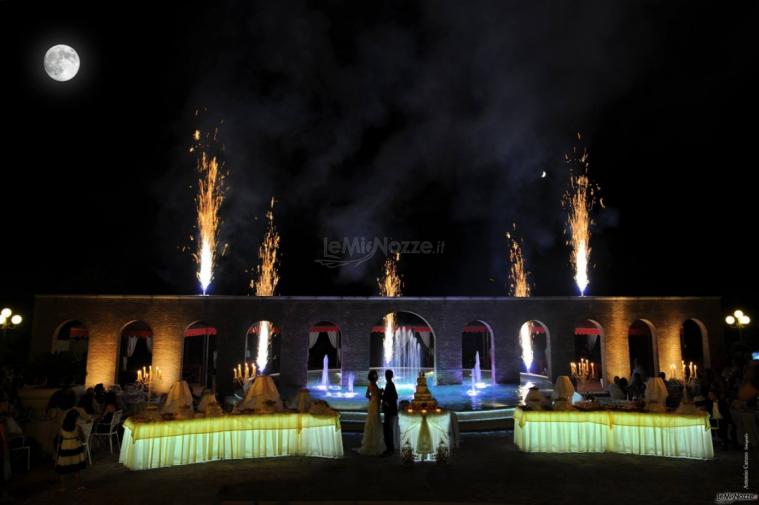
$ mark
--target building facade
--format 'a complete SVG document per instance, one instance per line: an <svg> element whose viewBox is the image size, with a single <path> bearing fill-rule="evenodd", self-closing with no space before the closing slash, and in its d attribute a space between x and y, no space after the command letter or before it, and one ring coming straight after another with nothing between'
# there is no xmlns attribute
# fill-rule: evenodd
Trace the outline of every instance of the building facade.
<svg viewBox="0 0 759 505"><path fill-rule="evenodd" d="M216 333L217 365L218 374L217 389L222 394L233 390L232 368L243 359L249 327L258 321L271 321L279 330L281 342L280 383L297 388L306 384L310 327L327 320L340 330L340 359L343 375L354 374L359 384L370 366L370 329L387 314L403 312L417 315L431 328L434 340L434 368L438 384L462 383L462 330L473 321L484 323L491 331L493 376L499 383L518 383L522 365L519 332L524 322L531 321L545 328L547 369L550 378L568 373L575 354L573 336L580 321L590 321L598 327L601 340L601 368L605 377L630 376L631 369L629 337L631 325L642 324L649 328L654 369L667 372L675 366L678 370L683 357L681 332L685 321L695 321L701 333L704 367L719 365L724 357L720 298L692 297L542 297L520 298L498 297L279 297L68 295L38 295L35 302L32 353L53 351L60 328L74 320L87 329L88 343L86 384L111 383L116 381L123 328L137 320L152 328L152 364L162 368L164 379L157 389L164 390L181 377L185 332L190 326L201 321L213 326Z"/></svg>

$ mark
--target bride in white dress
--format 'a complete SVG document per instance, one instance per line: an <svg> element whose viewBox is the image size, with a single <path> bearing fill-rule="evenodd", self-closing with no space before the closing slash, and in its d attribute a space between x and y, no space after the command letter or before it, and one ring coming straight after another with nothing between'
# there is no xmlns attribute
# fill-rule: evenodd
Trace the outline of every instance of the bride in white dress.
<svg viewBox="0 0 759 505"><path fill-rule="evenodd" d="M385 450L383 431L380 415L380 408L381 392L377 385L378 375L375 370L371 370L368 377L369 383L367 390L366 396L369 400L368 414L364 429L361 446L358 450L359 453L365 455L382 455Z"/></svg>

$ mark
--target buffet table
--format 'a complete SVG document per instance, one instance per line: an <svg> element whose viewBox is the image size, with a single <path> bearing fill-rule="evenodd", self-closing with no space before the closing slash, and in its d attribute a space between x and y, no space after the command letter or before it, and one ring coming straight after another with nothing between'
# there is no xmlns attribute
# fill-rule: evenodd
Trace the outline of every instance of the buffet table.
<svg viewBox="0 0 759 505"><path fill-rule="evenodd" d="M338 414L321 415L294 413L253 414L163 421L143 421L130 418L125 422L119 462L132 470L139 470L220 460L271 457L295 455L334 458L343 457L341 428Z"/></svg>
<svg viewBox="0 0 759 505"><path fill-rule="evenodd" d="M700 459L711 459L714 455L708 414L647 413L643 412L607 411L528 411L518 408L514 414L514 441L519 449L526 452L572 453L593 452L611 452L631 454Z"/></svg>
<svg viewBox="0 0 759 505"><path fill-rule="evenodd" d="M407 442L411 447L416 460L434 460L438 448L441 443L451 452L454 444L451 443L452 420L451 413L447 411L422 413L417 411L411 412L399 411L400 447L401 451Z"/></svg>

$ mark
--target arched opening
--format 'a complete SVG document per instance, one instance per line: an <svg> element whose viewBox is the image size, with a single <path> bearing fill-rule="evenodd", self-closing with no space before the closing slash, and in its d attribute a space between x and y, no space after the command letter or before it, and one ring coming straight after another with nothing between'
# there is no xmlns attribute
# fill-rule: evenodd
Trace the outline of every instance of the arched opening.
<svg viewBox="0 0 759 505"><path fill-rule="evenodd" d="M640 373L643 380L654 375L656 368L656 358L655 354L656 350L654 338L654 331L652 323L642 320L637 320L629 327L628 338L629 353L631 376L636 373Z"/></svg>
<svg viewBox="0 0 759 505"><path fill-rule="evenodd" d="M246 344L244 356L244 362L249 363L256 363L257 374L276 375L280 374L280 362L281 342L280 329L271 321L262 320L254 323L249 327L246 338Z"/></svg>
<svg viewBox="0 0 759 505"><path fill-rule="evenodd" d="M400 385L415 384L419 372L434 372L435 362L434 348L435 342L434 332L428 323L419 315L409 312L389 313L376 322L371 331L370 342L370 367L381 371L387 368L392 369L395 375L395 382Z"/></svg>
<svg viewBox="0 0 759 505"><path fill-rule="evenodd" d="M71 320L60 325L55 334L54 347L54 352L59 354L66 353L71 363L71 370L74 376L72 378L75 384L84 384L86 373L88 347L89 333L88 328L81 322L76 320Z"/></svg>
<svg viewBox="0 0 759 505"><path fill-rule="evenodd" d="M603 360L602 351L603 331L601 325L595 321L586 319L575 325L574 334L574 355L572 373L577 379L577 388L586 391L602 390L601 381L603 375Z"/></svg>
<svg viewBox="0 0 759 505"><path fill-rule="evenodd" d="M462 370L464 377L471 380L473 376L476 383L488 383L492 381L493 351L494 353L492 331L488 325L480 321L472 321L465 326L462 335Z"/></svg>
<svg viewBox="0 0 759 505"><path fill-rule="evenodd" d="M133 321L126 325L121 331L117 381L119 384L123 385L135 382L138 370L152 365L152 346L153 332L149 325L142 321Z"/></svg>
<svg viewBox="0 0 759 505"><path fill-rule="evenodd" d="M682 359L689 370L691 363L701 369L708 367L705 350L705 343L707 340L706 328L701 321L694 319L688 319L683 324L680 330Z"/></svg>
<svg viewBox="0 0 759 505"><path fill-rule="evenodd" d="M547 349L548 349L549 333L547 327L542 322L535 320L531 320L526 322L520 327L519 336L523 368L525 372L544 376L548 376L550 367Z"/></svg>
<svg viewBox="0 0 759 505"><path fill-rule="evenodd" d="M322 321L309 328L308 373L308 383L325 389L332 385L340 385L341 353L341 335L339 327L335 324L327 321Z"/></svg>
<svg viewBox="0 0 759 505"><path fill-rule="evenodd" d="M209 388L215 391L216 385L216 363L217 353L216 346L217 332L216 328L202 321L198 321L187 327L184 334L182 366L181 377L193 388Z"/></svg>

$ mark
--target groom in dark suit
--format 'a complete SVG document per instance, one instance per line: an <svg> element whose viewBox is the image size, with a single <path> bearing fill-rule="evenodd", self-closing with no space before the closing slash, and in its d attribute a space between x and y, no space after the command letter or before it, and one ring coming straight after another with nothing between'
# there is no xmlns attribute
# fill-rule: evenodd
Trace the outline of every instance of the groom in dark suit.
<svg viewBox="0 0 759 505"><path fill-rule="evenodd" d="M391 455L395 452L394 443L394 428L398 412L398 397L393 378L394 374L392 370L388 369L385 373L386 383L382 396L382 411L384 415L383 428L384 440L386 448L384 455Z"/></svg>

